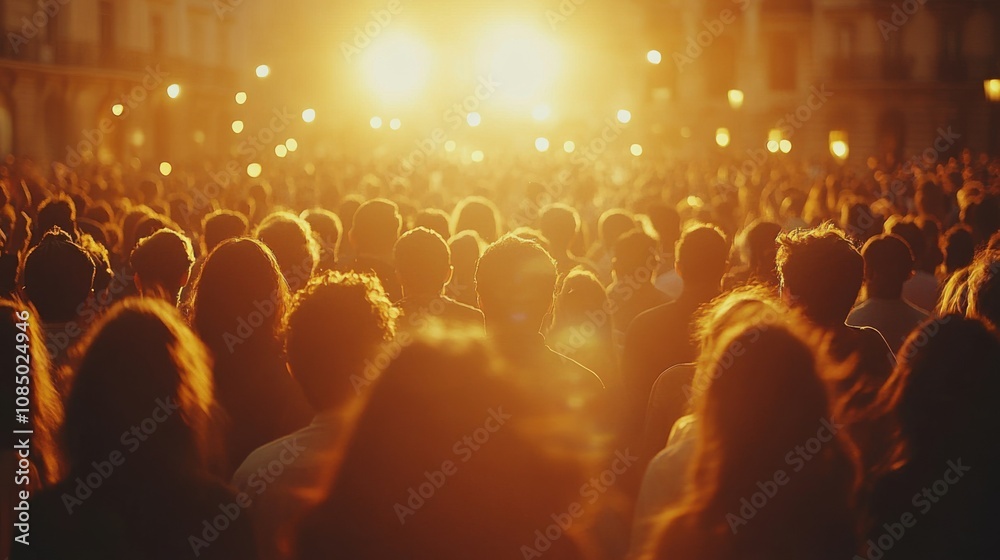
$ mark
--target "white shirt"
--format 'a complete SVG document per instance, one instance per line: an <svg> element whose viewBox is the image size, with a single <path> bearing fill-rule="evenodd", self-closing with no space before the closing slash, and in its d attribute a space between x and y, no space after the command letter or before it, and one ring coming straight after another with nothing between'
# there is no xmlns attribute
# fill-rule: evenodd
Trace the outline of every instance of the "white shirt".
<svg viewBox="0 0 1000 560"><path fill-rule="evenodd" d="M902 297L917 307L928 312L933 311L937 305L939 297L939 284L937 279L933 274L923 271L917 271L911 278L904 283L903 288Z"/></svg>
<svg viewBox="0 0 1000 560"><path fill-rule="evenodd" d="M928 313L912 304L905 299L890 299L870 298L855 307L848 316L846 323L851 326L860 327L871 327L877 330L883 337L894 353L898 352L909 333L929 317Z"/></svg>

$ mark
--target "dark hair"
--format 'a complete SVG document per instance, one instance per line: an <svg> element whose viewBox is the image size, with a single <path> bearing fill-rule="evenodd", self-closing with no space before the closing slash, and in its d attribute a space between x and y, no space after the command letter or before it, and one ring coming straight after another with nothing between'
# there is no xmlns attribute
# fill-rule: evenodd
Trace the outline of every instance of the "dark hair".
<svg viewBox="0 0 1000 560"><path fill-rule="evenodd" d="M609 249L613 248L615 242L620 236L636 227L636 223L632 215L621 209L610 209L601 214L598 221L598 236L602 246Z"/></svg>
<svg viewBox="0 0 1000 560"><path fill-rule="evenodd" d="M308 223L319 245L319 255L318 270L334 270L337 264L338 254L343 231L343 227L340 218L332 212L321 208L313 208L302 212L299 216Z"/></svg>
<svg viewBox="0 0 1000 560"><path fill-rule="evenodd" d="M353 215L353 223L350 233L351 240L359 253L371 252L376 253L390 253L398 237L401 224L401 220L397 205L392 201L385 199L374 199L361 204Z"/></svg>
<svg viewBox="0 0 1000 560"><path fill-rule="evenodd" d="M292 213L283 211L270 214L255 229L254 236L266 245L272 252L290 289L294 291L302 287L312 275L318 262L318 246L308 223Z"/></svg>
<svg viewBox="0 0 1000 560"><path fill-rule="evenodd" d="M950 274L971 264L975 255L975 242L971 229L962 224L957 224L951 228L945 233L942 250L944 254L944 265L946 274Z"/></svg>
<svg viewBox="0 0 1000 560"><path fill-rule="evenodd" d="M652 226L660 238L660 243L668 250L672 249L673 245L679 237L681 233L681 220L679 212L675 208L661 202L654 202L648 207L647 212Z"/></svg>
<svg viewBox="0 0 1000 560"><path fill-rule="evenodd" d="M477 293L487 320L505 324L537 329L552 303L557 276L555 261L538 243L507 234L489 246L479 259L475 276Z"/></svg>
<svg viewBox="0 0 1000 560"><path fill-rule="evenodd" d="M477 196L471 196L463 199L456 206L452 215L452 223L456 234L466 230L474 230L486 243L491 243L497 240L501 230L499 211L493 202L483 197Z"/></svg>
<svg viewBox="0 0 1000 560"><path fill-rule="evenodd" d="M394 258L396 270L405 291L435 295L440 293L451 274L451 254L447 243L435 232L422 226L404 233L396 243L394 250Z"/></svg>
<svg viewBox="0 0 1000 560"><path fill-rule="evenodd" d="M43 201L38 208L35 224L35 234L40 237L45 233L56 227L66 232L75 241L78 235L76 206L72 198L62 192Z"/></svg>
<svg viewBox="0 0 1000 560"><path fill-rule="evenodd" d="M637 228L625 233L618 238L614 245L614 266L616 275L627 276L638 276L637 271L647 268L647 274L642 275L651 278L655 278L655 270L659 263L658 241Z"/></svg>
<svg viewBox="0 0 1000 560"><path fill-rule="evenodd" d="M777 264L783 288L790 292L796 304L809 319L821 325L827 326L844 323L857 298L864 279L864 260L842 231L829 223L813 229L801 229L783 234L778 238L779 247Z"/></svg>
<svg viewBox="0 0 1000 560"><path fill-rule="evenodd" d="M412 221L413 228L424 227L436 232L444 239L449 239L452 235L449 215L442 210L435 208L426 208L416 213Z"/></svg>
<svg viewBox="0 0 1000 560"><path fill-rule="evenodd" d="M78 308L91 293L95 275L95 266L86 250L76 244L66 232L56 227L46 233L39 242L26 256L21 276L26 294L38 311L43 321L49 323L70 321L76 314Z"/></svg>
<svg viewBox="0 0 1000 560"><path fill-rule="evenodd" d="M904 239L894 234L881 234L870 239L866 242L861 252L864 262L864 274L870 296L888 299L895 299L900 297L904 283L909 279L913 270L914 259L909 246Z"/></svg>
<svg viewBox="0 0 1000 560"><path fill-rule="evenodd" d="M187 280L194 258L190 240L184 235L169 229L161 229L148 237L141 239L133 250L130 257L130 265L139 279L144 293L160 292L168 301L175 302L177 295Z"/></svg>
<svg viewBox="0 0 1000 560"><path fill-rule="evenodd" d="M729 245L722 231L711 225L701 225L686 230L678 241L675 253L675 260L680 274L685 283L685 289L700 287L704 289L718 289L721 279L725 272L729 250Z"/></svg>
<svg viewBox="0 0 1000 560"><path fill-rule="evenodd" d="M206 215L202 222L203 240L205 254L209 253L225 240L245 236L248 230L248 222L245 216L238 212L227 210L218 210Z"/></svg>
<svg viewBox="0 0 1000 560"><path fill-rule="evenodd" d="M580 229L580 218L578 212L573 208L565 204L557 203L548 206L542 209L539 219L539 228L541 232L549 241L554 250L565 250L569 248Z"/></svg>

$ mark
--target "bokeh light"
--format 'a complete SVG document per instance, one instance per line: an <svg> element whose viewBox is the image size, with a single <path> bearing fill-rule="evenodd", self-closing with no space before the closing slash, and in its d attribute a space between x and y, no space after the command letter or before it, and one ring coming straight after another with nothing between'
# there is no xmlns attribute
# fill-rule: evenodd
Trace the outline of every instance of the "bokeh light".
<svg viewBox="0 0 1000 560"><path fill-rule="evenodd" d="M631 119L631 112L625 109L621 109L617 111L616 117L619 122L624 124L629 122Z"/></svg>
<svg viewBox="0 0 1000 560"><path fill-rule="evenodd" d="M469 126L474 127L478 126L481 122L481 115L477 112L473 111L468 114L466 119Z"/></svg>
<svg viewBox="0 0 1000 560"><path fill-rule="evenodd" d="M294 152L297 150L298 146L297 140L294 138L288 138L284 144L288 152Z"/></svg>
<svg viewBox="0 0 1000 560"><path fill-rule="evenodd" d="M792 144L790 140L786 139L782 139L779 143L779 148L781 152L786 154L790 152L792 148Z"/></svg>
<svg viewBox="0 0 1000 560"><path fill-rule="evenodd" d="M244 129L244 122L241 120L234 120L231 124L232 131L237 134L241 133Z"/></svg>
<svg viewBox="0 0 1000 560"><path fill-rule="evenodd" d="M444 143L444 147L445 151L450 153L455 151L456 147L456 142L453 140L448 140Z"/></svg>
<svg viewBox="0 0 1000 560"><path fill-rule="evenodd" d="M729 130L726 128L718 128L716 131L715 140L717 145L724 148L729 145L731 140Z"/></svg>
<svg viewBox="0 0 1000 560"><path fill-rule="evenodd" d="M177 98L181 92L181 88L179 84L175 83L168 85L166 90L167 94L170 98Z"/></svg>
<svg viewBox="0 0 1000 560"><path fill-rule="evenodd" d="M647 52L646 57L647 61L652 64L656 65L660 63L662 59L662 55L659 51L654 49Z"/></svg>
<svg viewBox="0 0 1000 560"><path fill-rule="evenodd" d="M575 148L575 143L572 141L568 140L563 143L563 148L566 153L570 153L574 152Z"/></svg>
<svg viewBox="0 0 1000 560"><path fill-rule="evenodd" d="M394 118L390 120L389 125L390 129L395 130L399 130L401 127L401 122L399 118Z"/></svg>
<svg viewBox="0 0 1000 560"><path fill-rule="evenodd" d="M745 96L744 91L737 89L730 89L727 93L727 97L729 104L733 109L737 109L741 108L744 102Z"/></svg>
<svg viewBox="0 0 1000 560"><path fill-rule="evenodd" d="M376 129L378 129L383 125L381 117L377 116L373 116L370 120L370 124L371 128Z"/></svg>
<svg viewBox="0 0 1000 560"><path fill-rule="evenodd" d="M549 140L544 137L537 137L534 143L536 150L540 152L546 152L549 148Z"/></svg>
<svg viewBox="0 0 1000 560"><path fill-rule="evenodd" d="M641 145L636 143L637 144L632 144L630 147L630 153L634 156L638 157L638 156L642 155L643 151L643 149Z"/></svg>
<svg viewBox="0 0 1000 560"><path fill-rule="evenodd" d="M242 91L235 93L235 99L236 103L240 105L244 104L247 100L247 93Z"/></svg>
<svg viewBox="0 0 1000 560"><path fill-rule="evenodd" d="M286 156L288 152L287 147L283 144L279 144L275 146L274 151L277 157L282 158Z"/></svg>
<svg viewBox="0 0 1000 560"><path fill-rule="evenodd" d="M476 150L471 153L471 161L478 163L484 161L484 152L480 150Z"/></svg>
<svg viewBox="0 0 1000 560"><path fill-rule="evenodd" d="M117 103L112 106L112 113L116 116L120 116L123 114L124 110L124 105L120 103Z"/></svg>
<svg viewBox="0 0 1000 560"><path fill-rule="evenodd" d="M165 176L169 176L172 171L172 165L168 162L164 161L159 164L159 171L161 175Z"/></svg>
<svg viewBox="0 0 1000 560"><path fill-rule="evenodd" d="M302 120L306 123L311 123L315 120L316 116L316 112L313 108L308 108L302 111Z"/></svg>
<svg viewBox="0 0 1000 560"><path fill-rule="evenodd" d="M776 140L768 140L766 147L769 152L773 153L777 153L780 148L780 141Z"/></svg>
<svg viewBox="0 0 1000 560"><path fill-rule="evenodd" d="M246 170L248 176L252 178L256 178L260 176L262 172L262 167L260 163L253 162L248 164Z"/></svg>
<svg viewBox="0 0 1000 560"><path fill-rule="evenodd" d="M258 78L263 78L267 77L270 73L270 69L268 65L264 64L256 66L255 73Z"/></svg>

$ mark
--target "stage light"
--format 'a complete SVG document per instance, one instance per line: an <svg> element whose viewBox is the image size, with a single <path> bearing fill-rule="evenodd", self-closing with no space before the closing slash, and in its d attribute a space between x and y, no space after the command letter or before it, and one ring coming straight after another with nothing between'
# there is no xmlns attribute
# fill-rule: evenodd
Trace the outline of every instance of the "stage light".
<svg viewBox="0 0 1000 560"><path fill-rule="evenodd" d="M447 140L444 145L444 147L445 151L450 153L455 151L456 147L456 144L454 140Z"/></svg>
<svg viewBox="0 0 1000 560"><path fill-rule="evenodd" d="M567 140L563 145L563 148L566 153L570 153L574 152L575 148L575 143L572 141Z"/></svg>
<svg viewBox="0 0 1000 560"><path fill-rule="evenodd" d="M284 144L288 152L294 152L297 150L298 146L297 142L295 138L288 138Z"/></svg>
<svg viewBox="0 0 1000 560"><path fill-rule="evenodd" d="M729 145L731 140L729 130L726 128L718 128L716 132L715 140L718 146L725 148Z"/></svg>
<svg viewBox="0 0 1000 560"><path fill-rule="evenodd" d="M112 113L116 116L120 116L123 114L124 110L124 105L120 103L117 103L112 106Z"/></svg>
<svg viewBox="0 0 1000 560"><path fill-rule="evenodd" d="M745 96L743 91L738 89L730 89L727 93L728 102L732 109L737 110L743 106Z"/></svg>
<svg viewBox="0 0 1000 560"><path fill-rule="evenodd" d="M549 139L542 137L536 138L534 145L536 149L540 152L546 152L549 148Z"/></svg>
<svg viewBox="0 0 1000 560"><path fill-rule="evenodd" d="M166 92L167 90L167 95L171 98L177 98L181 92L181 88L179 84L173 83L168 86Z"/></svg>
<svg viewBox="0 0 1000 560"><path fill-rule="evenodd" d="M311 123L315 120L316 116L316 111L311 108L306 108L302 113L302 120L306 123Z"/></svg>
<svg viewBox="0 0 1000 560"><path fill-rule="evenodd" d="M252 178L256 178L260 176L262 172L262 166L258 163L254 162L247 165L246 171L248 176Z"/></svg>
<svg viewBox="0 0 1000 560"><path fill-rule="evenodd" d="M845 160L849 154L849 148L847 140L847 132L840 130L830 131L829 138L829 146L831 154L836 158L840 160Z"/></svg>
<svg viewBox="0 0 1000 560"><path fill-rule="evenodd" d="M481 122L481 115L477 112L470 112L467 116L467 122L470 127L474 127L478 126Z"/></svg>
<svg viewBox="0 0 1000 560"><path fill-rule="evenodd" d="M263 64L256 67L255 73L258 78L264 78L268 76L270 72L270 69L268 65Z"/></svg>
<svg viewBox="0 0 1000 560"><path fill-rule="evenodd" d="M236 103L240 105L244 104L247 100L247 96L246 92L240 91L242 92L237 92L235 95L235 99Z"/></svg>
<svg viewBox="0 0 1000 560"><path fill-rule="evenodd" d="M768 151L772 153L777 153L780 148L780 142L777 140L768 140L766 146Z"/></svg>
<svg viewBox="0 0 1000 560"><path fill-rule="evenodd" d="M389 125L390 129L395 130L399 130L401 127L401 123L400 119L396 118L394 118L390 120Z"/></svg>
<svg viewBox="0 0 1000 560"><path fill-rule="evenodd" d="M631 112L625 109L617 110L617 114L616 116L618 121L623 124L628 123L631 119Z"/></svg>
<svg viewBox="0 0 1000 560"><path fill-rule="evenodd" d="M277 144L274 149L276 156L280 158L284 158L288 153L287 147L283 144Z"/></svg>
<svg viewBox="0 0 1000 560"><path fill-rule="evenodd" d="M482 46L480 58L485 61L485 73L498 83L501 96L520 101L531 100L543 94L551 86L558 74L561 56L558 47L543 30L522 24L511 24L498 27L492 33L487 35Z"/></svg>
<svg viewBox="0 0 1000 560"><path fill-rule="evenodd" d="M241 133L244 129L244 124L242 120L234 120L231 125L232 131L237 134Z"/></svg>
<svg viewBox="0 0 1000 560"><path fill-rule="evenodd" d="M159 164L159 172L164 176L169 176L172 170L172 165L168 162L164 161Z"/></svg>
<svg viewBox="0 0 1000 560"><path fill-rule="evenodd" d="M786 154L790 152L792 148L792 144L789 139L784 139L779 142L779 148L781 152Z"/></svg>
<svg viewBox="0 0 1000 560"><path fill-rule="evenodd" d="M662 55L659 51L654 49L647 52L646 57L647 61L652 64L656 65L660 64L662 59Z"/></svg>
<svg viewBox="0 0 1000 560"><path fill-rule="evenodd" d="M532 118L538 121L542 121L548 119L551 115L551 108L546 104L542 104L535 106L532 110Z"/></svg>
<svg viewBox="0 0 1000 560"><path fill-rule="evenodd" d="M632 155L637 157L642 155L643 151L642 145L638 144L632 144L630 147L630 151Z"/></svg>
<svg viewBox="0 0 1000 560"><path fill-rule="evenodd" d="M411 101L424 87L429 71L429 62L430 58L427 48L419 41L411 36L400 33L379 36L365 51L362 60L363 68L369 85L377 97L385 102L392 103Z"/></svg>
<svg viewBox="0 0 1000 560"><path fill-rule="evenodd" d="M471 153L471 160L474 162L478 163L483 161L484 159L484 153L480 150L476 150Z"/></svg>
<svg viewBox="0 0 1000 560"><path fill-rule="evenodd" d="M373 116L370 120L370 124L371 128L375 129L379 129L382 125L382 119L378 116Z"/></svg>
<svg viewBox="0 0 1000 560"><path fill-rule="evenodd" d="M988 79L984 81L984 89L986 97L989 101L994 102L1000 101L1000 79Z"/></svg>

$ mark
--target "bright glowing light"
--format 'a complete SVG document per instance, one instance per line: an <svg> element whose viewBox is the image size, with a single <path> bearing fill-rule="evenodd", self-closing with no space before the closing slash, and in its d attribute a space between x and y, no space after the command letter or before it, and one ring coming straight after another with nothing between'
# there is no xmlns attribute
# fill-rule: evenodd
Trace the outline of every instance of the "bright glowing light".
<svg viewBox="0 0 1000 560"><path fill-rule="evenodd" d="M181 88L179 84L174 83L167 86L167 95L171 98L177 98L181 92Z"/></svg>
<svg viewBox="0 0 1000 560"><path fill-rule="evenodd" d="M770 129L768 136L768 140L778 142L782 139L782 133L781 129L774 128L776 129Z"/></svg>
<svg viewBox="0 0 1000 560"><path fill-rule="evenodd" d="M401 126L401 121L397 118L392 118L389 123L389 127L393 130L399 130Z"/></svg>
<svg viewBox="0 0 1000 560"><path fill-rule="evenodd" d="M456 147L456 144L454 140L447 140L444 145L444 147L445 151L450 153L455 151Z"/></svg>
<svg viewBox="0 0 1000 560"><path fill-rule="evenodd" d="M984 81L984 89L987 99L992 102L1000 101L1000 79L988 79Z"/></svg>
<svg viewBox="0 0 1000 560"><path fill-rule="evenodd" d="M314 121L316 117L316 111L311 108L306 108L302 113L302 120L306 123L310 123Z"/></svg>
<svg viewBox="0 0 1000 560"><path fill-rule="evenodd" d="M293 152L297 150L298 146L296 138L289 138L285 141L284 145L289 152Z"/></svg>
<svg viewBox="0 0 1000 560"><path fill-rule="evenodd" d="M732 89L727 92L728 101L730 105L733 109L738 109L743 106L744 98L744 91L737 89Z"/></svg>
<svg viewBox="0 0 1000 560"><path fill-rule="evenodd" d="M700 208L704 205L704 201L698 196L691 195L687 197L686 201L688 205L693 208Z"/></svg>
<svg viewBox="0 0 1000 560"><path fill-rule="evenodd" d="M551 116L551 108L546 104L541 104L536 106L532 110L532 116L534 120L543 121Z"/></svg>
<svg viewBox="0 0 1000 560"><path fill-rule="evenodd" d="M206 137L204 131L200 130L196 130L193 134L193 140L198 144L204 144Z"/></svg>
<svg viewBox="0 0 1000 560"><path fill-rule="evenodd" d="M491 34L485 37L480 57L491 80L501 85L499 94L517 100L530 100L542 95L557 77L560 66L561 54L557 46L544 31L522 24L512 24L499 27Z"/></svg>
<svg viewBox="0 0 1000 560"><path fill-rule="evenodd" d="M630 147L630 151L632 155L637 157L641 155L642 155L643 151L642 145L638 144L632 144Z"/></svg>
<svg viewBox="0 0 1000 560"><path fill-rule="evenodd" d="M540 137L535 139L535 148L540 152L546 152L549 148L549 139L542 137Z"/></svg>
<svg viewBox="0 0 1000 560"><path fill-rule="evenodd" d="M652 64L656 65L660 63L662 59L662 55L659 51L654 49L647 52L646 57L647 61Z"/></svg>
<svg viewBox="0 0 1000 560"><path fill-rule="evenodd" d="M401 33L394 33L380 36L364 51L362 62L368 83L376 95L383 101L392 103L410 100L424 88L429 72L430 57L427 48L417 39Z"/></svg>
<svg viewBox="0 0 1000 560"><path fill-rule="evenodd" d="M777 140L769 140L766 145L768 151L772 153L777 153L780 148L780 142Z"/></svg>
<svg viewBox="0 0 1000 560"><path fill-rule="evenodd" d="M482 150L476 150L471 153L471 161L478 163L484 161L484 154Z"/></svg>
<svg viewBox="0 0 1000 560"><path fill-rule="evenodd" d="M617 116L616 114L617 120L621 123L628 123L631 119L631 112L625 109L617 110Z"/></svg>
<svg viewBox="0 0 1000 560"><path fill-rule="evenodd" d="M481 115L477 112L470 112L467 116L467 122L470 127L474 127L478 126L481 122Z"/></svg>
<svg viewBox="0 0 1000 560"><path fill-rule="evenodd" d="M268 76L270 72L270 69L268 65L263 64L256 67L255 71L257 78L264 78Z"/></svg>
<svg viewBox="0 0 1000 560"><path fill-rule="evenodd" d="M792 143L786 139L782 139L779 143L779 148L781 152L786 154L790 152L792 148Z"/></svg>
<svg viewBox="0 0 1000 560"><path fill-rule="evenodd" d="M164 176L169 176L172 170L172 165L168 162L164 161L159 164L159 172Z"/></svg>
<svg viewBox="0 0 1000 560"><path fill-rule="evenodd" d="M839 159L846 159L849 152L848 146L846 142L841 140L837 140L830 143L830 150L833 155Z"/></svg>
<svg viewBox="0 0 1000 560"><path fill-rule="evenodd" d="M383 123L381 117L377 116L373 116L370 120L370 125L373 129L377 129L381 127Z"/></svg>
<svg viewBox="0 0 1000 560"><path fill-rule="evenodd" d="M234 120L231 125L232 131L237 134L241 133L244 129L244 122L241 120Z"/></svg>
<svg viewBox="0 0 1000 560"><path fill-rule="evenodd" d="M728 128L718 128L716 132L715 140L718 146L723 147L727 147L730 143L730 134Z"/></svg>
<svg viewBox="0 0 1000 560"><path fill-rule="evenodd" d="M249 164L248 164L246 169L248 177L255 178L259 177L262 171L262 166L258 163L254 162Z"/></svg>
<svg viewBox="0 0 1000 560"><path fill-rule="evenodd" d="M246 92L240 91L242 92L237 92L235 95L235 99L236 103L241 105L245 103L247 100L247 96Z"/></svg>
<svg viewBox="0 0 1000 560"><path fill-rule="evenodd" d="M572 141L567 140L563 145L563 148L566 153L570 153L574 152L575 148L575 143Z"/></svg>
<svg viewBox="0 0 1000 560"><path fill-rule="evenodd" d="M274 150L277 157L282 158L286 156L288 152L287 147L283 144L279 144L275 146Z"/></svg>
<svg viewBox="0 0 1000 560"><path fill-rule="evenodd" d="M112 106L112 113L116 116L120 116L123 114L124 110L124 105L120 103L117 103Z"/></svg>

